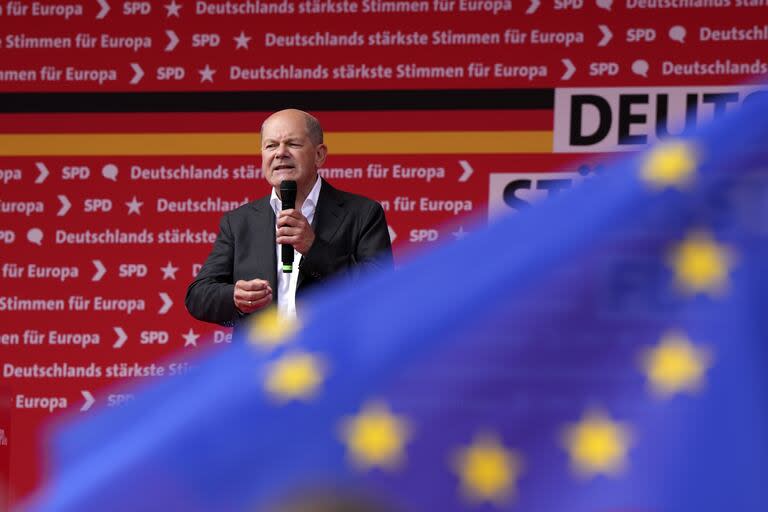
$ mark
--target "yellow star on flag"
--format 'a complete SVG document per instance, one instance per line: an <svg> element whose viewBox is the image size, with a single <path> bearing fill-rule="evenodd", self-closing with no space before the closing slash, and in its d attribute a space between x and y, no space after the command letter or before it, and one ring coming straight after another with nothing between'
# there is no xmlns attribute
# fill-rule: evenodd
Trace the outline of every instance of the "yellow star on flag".
<svg viewBox="0 0 768 512"><path fill-rule="evenodd" d="M651 388L658 396L667 397L683 391L694 392L701 388L705 372L710 366L711 358L707 350L695 347L683 333L673 331L664 334L656 347L645 351L642 357L642 366Z"/></svg>
<svg viewBox="0 0 768 512"><path fill-rule="evenodd" d="M302 399L307 400L312 398L315 394L324 377L325 370L323 362L316 356L305 352L296 351L285 355L269 365L266 373L265 388L269 395L279 402Z"/></svg>
<svg viewBox="0 0 768 512"><path fill-rule="evenodd" d="M679 187L686 185L692 180L697 164L696 153L691 145L677 141L663 144L653 149L643 163L641 170L641 178L654 188Z"/></svg>
<svg viewBox="0 0 768 512"><path fill-rule="evenodd" d="M733 257L731 251L724 246L718 245L709 234L702 232L693 232L672 251L670 258L670 262L675 274L676 282L688 293L708 293L712 295L722 295L727 288L729 268L732 264Z"/></svg>
<svg viewBox="0 0 768 512"><path fill-rule="evenodd" d="M471 501L478 502L490 502L499 505L503 505L516 496L516 484L523 470L523 458L513 450L507 450L501 443L496 435L489 433L478 433L473 439L469 446L459 449L454 456L453 465L460 479L463 494Z"/></svg>
<svg viewBox="0 0 768 512"><path fill-rule="evenodd" d="M619 474L626 464L626 458L630 442L629 428L620 423L612 421L606 414L598 410L588 410L579 422L566 426L562 438L563 444L571 459L571 467L579 476L590 477L599 474L613 476Z"/></svg>
<svg viewBox="0 0 768 512"><path fill-rule="evenodd" d="M298 320L280 317L277 308L273 306L259 314L250 322L249 333L249 341L253 345L268 351L284 343L293 334L298 330L300 326Z"/></svg>
<svg viewBox="0 0 768 512"><path fill-rule="evenodd" d="M377 467L391 470L397 469L404 459L404 447L410 436L410 427L404 418L393 414L383 402L372 402L364 405L361 411L357 415L343 419L341 425L341 438L347 448L348 456L353 464L362 469Z"/></svg>

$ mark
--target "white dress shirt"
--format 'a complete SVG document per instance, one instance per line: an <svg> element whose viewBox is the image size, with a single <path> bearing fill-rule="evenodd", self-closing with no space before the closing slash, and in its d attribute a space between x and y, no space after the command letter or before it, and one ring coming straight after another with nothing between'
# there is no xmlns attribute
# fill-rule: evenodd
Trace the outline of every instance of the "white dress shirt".
<svg viewBox="0 0 768 512"><path fill-rule="evenodd" d="M302 255L294 249L294 257L293 272L289 273L284 273L282 269L282 263L281 244L276 244L277 264L277 302L278 312L281 317L292 319L296 317L296 305L295 298L297 286L298 274L298 270ZM318 200L322 181L319 175L312 189L301 207L301 212L306 218L310 225L312 224ZM273 188L270 199L270 203L277 219L277 217L282 209L282 202Z"/></svg>

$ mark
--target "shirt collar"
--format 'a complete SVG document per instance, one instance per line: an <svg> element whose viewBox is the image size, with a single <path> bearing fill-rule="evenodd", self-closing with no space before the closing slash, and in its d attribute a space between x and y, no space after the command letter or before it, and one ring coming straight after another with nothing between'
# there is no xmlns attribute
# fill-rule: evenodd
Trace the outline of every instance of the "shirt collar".
<svg viewBox="0 0 768 512"><path fill-rule="evenodd" d="M322 181L320 176L318 174L314 185L301 208L302 214L306 217L315 210L318 200ZM282 202L276 193L276 192L273 186L270 198L270 204L276 216L277 216L282 209Z"/></svg>

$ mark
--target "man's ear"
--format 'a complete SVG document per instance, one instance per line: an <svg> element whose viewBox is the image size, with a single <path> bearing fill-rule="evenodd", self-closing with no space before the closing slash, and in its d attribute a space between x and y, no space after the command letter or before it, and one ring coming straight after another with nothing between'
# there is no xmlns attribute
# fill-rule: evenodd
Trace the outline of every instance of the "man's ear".
<svg viewBox="0 0 768 512"><path fill-rule="evenodd" d="M315 163L318 168L323 165L326 159L328 150L326 144L321 144L316 147Z"/></svg>

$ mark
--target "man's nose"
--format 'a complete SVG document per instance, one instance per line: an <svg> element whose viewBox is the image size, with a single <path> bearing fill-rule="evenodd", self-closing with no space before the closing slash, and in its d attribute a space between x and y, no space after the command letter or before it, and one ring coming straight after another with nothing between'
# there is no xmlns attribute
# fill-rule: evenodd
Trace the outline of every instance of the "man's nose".
<svg viewBox="0 0 768 512"><path fill-rule="evenodd" d="M281 157L287 156L288 155L287 146L286 144L279 144L277 148L276 155L276 156Z"/></svg>

